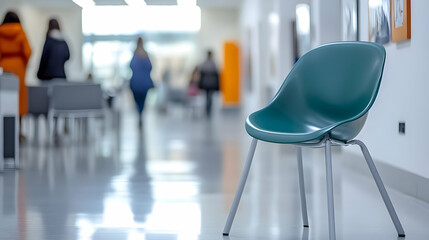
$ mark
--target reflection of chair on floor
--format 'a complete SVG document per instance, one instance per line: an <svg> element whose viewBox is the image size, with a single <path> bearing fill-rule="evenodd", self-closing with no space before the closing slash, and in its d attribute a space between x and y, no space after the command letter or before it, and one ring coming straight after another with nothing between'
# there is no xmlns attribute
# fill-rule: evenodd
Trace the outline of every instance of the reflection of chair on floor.
<svg viewBox="0 0 429 240"><path fill-rule="evenodd" d="M38 136L39 117L42 116L47 117L49 108L49 88L46 86L29 86L28 89L28 101L29 103L28 114L34 117L35 121L35 136Z"/></svg>
<svg viewBox="0 0 429 240"><path fill-rule="evenodd" d="M57 84L52 86L51 99L49 110L50 137L53 135L53 126L54 118L67 118L72 120L71 133L74 134L74 120L77 118L95 118L104 117L105 113L105 102L103 98L103 93L100 84Z"/></svg>
<svg viewBox="0 0 429 240"><path fill-rule="evenodd" d="M360 42L344 42L331 44L314 49L303 56L295 65L272 101L268 106L250 115L246 121L246 130L253 139L237 192L224 229L224 235L228 235L245 185L258 140L275 143L297 145L298 171L301 199L302 215L304 228L308 226L301 147L324 147L325 151L329 230L330 240L336 239L335 230L334 203L331 152L331 146L339 146L356 145L360 147L399 236L406 236L389 197L367 148L361 141L354 139L364 125L368 111L374 102L380 85L385 59L385 51L383 47L377 44Z"/></svg>

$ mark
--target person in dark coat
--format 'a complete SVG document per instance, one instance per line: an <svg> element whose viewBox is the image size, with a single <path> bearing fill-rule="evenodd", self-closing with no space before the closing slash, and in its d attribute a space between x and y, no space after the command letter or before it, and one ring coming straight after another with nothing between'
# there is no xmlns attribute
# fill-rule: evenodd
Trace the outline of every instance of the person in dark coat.
<svg viewBox="0 0 429 240"><path fill-rule="evenodd" d="M137 41L137 45L132 59L130 65L132 72L132 76L130 82L130 87L132 91L137 108L139 115L139 127L143 126L142 125L142 113L144 109L145 101L147 93L149 89L154 87L154 85L150 75L152 69L152 65L147 53L143 46L143 40L140 36Z"/></svg>
<svg viewBox="0 0 429 240"><path fill-rule="evenodd" d="M70 57L69 49L67 44L62 35L59 24L57 20L53 18L49 20L49 24L45 42L37 75L38 78L43 81L48 81L57 78L66 79L66 76L64 67L65 63Z"/></svg>
<svg viewBox="0 0 429 240"><path fill-rule="evenodd" d="M216 65L213 60L212 54L211 50L207 51L207 57L205 61L200 65L199 69L200 73L200 77L199 88L205 91L206 93L206 114L209 118L211 114L211 113L213 93L219 90L219 74Z"/></svg>

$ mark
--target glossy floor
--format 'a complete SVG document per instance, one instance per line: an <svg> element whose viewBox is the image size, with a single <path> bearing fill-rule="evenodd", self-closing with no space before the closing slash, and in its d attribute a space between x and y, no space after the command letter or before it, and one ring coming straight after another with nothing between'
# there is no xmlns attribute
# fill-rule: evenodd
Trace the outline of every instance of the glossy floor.
<svg viewBox="0 0 429 240"><path fill-rule="evenodd" d="M114 114L107 120L104 129L98 129L96 124L89 124L87 131L89 137L82 136L82 129L72 137L62 136L60 145L55 147L47 143L39 131L39 140L35 141L32 136L21 148L22 168L17 171L9 169L0 174L0 239L82 239L170 240L223 239L328 239L327 210L323 151L319 149L304 150L304 166L310 225L310 229L304 230L302 226L298 189L298 181L294 148L264 143L259 143L245 192L229 237L222 237L223 226L233 198L250 141L243 129L244 118L240 113L224 111L216 113L211 120L201 117L193 117L178 109L167 114L157 114L149 110L145 116L143 130L138 130L136 118L132 113ZM342 150L334 150L334 184L337 231L337 239L397 239L396 232L373 181L348 169L340 161L348 156ZM406 239L429 240L429 205L393 190L388 190L407 234Z"/></svg>

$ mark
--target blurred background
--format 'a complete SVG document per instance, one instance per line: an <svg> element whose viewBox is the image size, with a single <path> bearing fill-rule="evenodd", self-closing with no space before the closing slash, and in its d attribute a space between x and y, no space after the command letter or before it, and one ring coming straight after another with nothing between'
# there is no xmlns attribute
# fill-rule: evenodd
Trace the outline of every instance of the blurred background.
<svg viewBox="0 0 429 240"><path fill-rule="evenodd" d="M378 97L358 138L366 142L389 187L393 190L393 200L398 202L398 216L405 213L405 228L412 229L411 239L427 239L427 230L421 227L429 218L429 167L427 142L429 111L427 107L429 86L427 60L429 33L427 29L429 0L413 0L408 11L410 21L405 21L405 5L388 0L0 0L0 22L7 11L14 10L18 15L32 51L26 70L25 84L29 87L45 87L44 82L37 77L49 20L56 17L70 52L70 58L65 64L66 81L74 86L93 84L101 89L103 117L83 120L70 117L58 118L54 130L47 117L53 105L45 101L45 112L30 113L22 117L22 132L26 139L20 145L21 169L14 172L8 159L4 173L0 174L0 196L9 196L0 201L0 232L7 232L7 239L109 239L110 234L118 234L112 239L221 239L219 235L231 203L250 141L244 129L244 121L248 115L269 103L298 59L309 50L324 44L339 41L374 41L384 45L387 55L382 84ZM295 148L262 144L256 158L263 158L250 183L255 185L245 192L252 196L263 196L261 201L253 199L242 207L249 213L241 216L237 223L243 234L251 232L255 239L306 239L299 224L291 219L299 219L298 202L290 197L283 187L297 197L294 170L280 171L278 166L295 169ZM366 201L371 203L380 200L366 183L367 175L355 161L360 149L349 148L335 152L339 154L338 168L347 169L335 181L346 179L345 184L337 184L339 209L351 198L342 195L353 190L359 194L352 202L354 207ZM130 85L133 72L130 66L139 36L151 63L150 77L155 87L148 90L143 114L138 114ZM323 152L303 152L315 166L307 168L308 190L315 202L310 208L324 208L323 168L317 160L323 157ZM212 60L218 73L219 85L212 93L193 83L195 69L201 70L207 58L207 51L212 51ZM379 239L396 239L383 209L377 205L370 211L380 211L381 215L372 222L362 216L362 229L374 231ZM410 28L410 35L397 40L392 20ZM353 228L340 225L342 239L360 239ZM323 227L310 230L310 239L327 239L327 231ZM354 213L340 210L340 219L352 218L363 209L356 208ZM326 214L316 210L312 219L325 225ZM278 208L291 214L289 220L281 220ZM209 100L212 104L211 115L206 113ZM89 201L87 206L79 196L87 196ZM179 216L189 213L189 223ZM357 183L347 180L348 172ZM376 36L387 32L380 42ZM270 199L267 190L277 193Z"/></svg>

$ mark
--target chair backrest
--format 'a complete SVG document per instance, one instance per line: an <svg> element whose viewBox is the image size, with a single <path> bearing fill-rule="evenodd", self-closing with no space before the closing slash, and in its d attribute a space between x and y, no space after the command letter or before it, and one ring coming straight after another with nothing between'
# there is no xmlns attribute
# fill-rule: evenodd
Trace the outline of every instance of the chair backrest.
<svg viewBox="0 0 429 240"><path fill-rule="evenodd" d="M375 100L381 80L385 61L385 50L381 45L367 42L338 42L319 47L310 51L299 59L269 106L274 107L279 111L294 112L296 117L302 120L326 127L329 123L344 123L356 120L365 115Z"/></svg>
<svg viewBox="0 0 429 240"><path fill-rule="evenodd" d="M28 86L28 113L32 115L47 115L49 108L49 87L45 86Z"/></svg>
<svg viewBox="0 0 429 240"><path fill-rule="evenodd" d="M98 110L103 108L103 95L101 87L99 84L57 84L52 86L52 92L51 103L50 108L56 110Z"/></svg>

